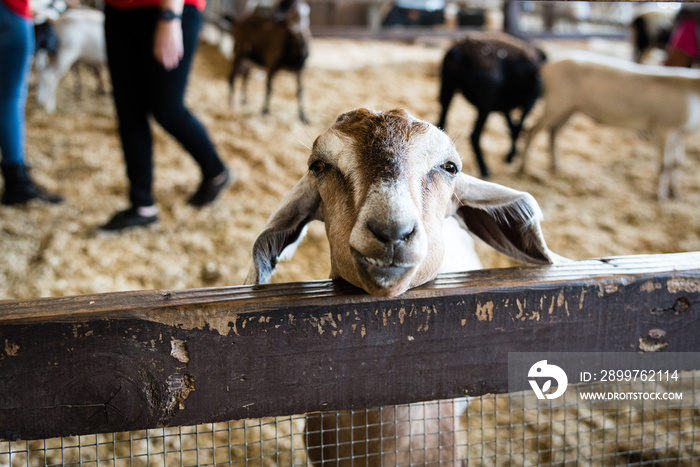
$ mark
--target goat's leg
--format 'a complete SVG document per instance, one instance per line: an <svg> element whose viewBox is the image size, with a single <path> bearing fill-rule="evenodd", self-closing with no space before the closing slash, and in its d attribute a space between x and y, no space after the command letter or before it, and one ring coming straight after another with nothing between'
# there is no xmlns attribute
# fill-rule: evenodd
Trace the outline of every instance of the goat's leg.
<svg viewBox="0 0 700 467"><path fill-rule="evenodd" d="M440 118L436 126L441 129L445 129L447 114L453 97L455 92L455 86L443 78L441 85L439 99L441 106L441 111Z"/></svg>
<svg viewBox="0 0 700 467"><path fill-rule="evenodd" d="M525 173L526 169L526 163L528 151L532 141L537 133L544 127L542 119L538 123L528 130L526 131L526 135L524 144L522 149L520 153L521 163L519 169L519 173Z"/></svg>
<svg viewBox="0 0 700 467"><path fill-rule="evenodd" d="M677 189L677 167L680 160L684 154L684 148L679 134L675 130L659 136L659 145L661 152L661 162L658 191L658 201L664 201L670 198L675 198Z"/></svg>
<svg viewBox="0 0 700 467"><path fill-rule="evenodd" d="M70 53L64 51L53 58L48 65L43 71L40 77L37 93L37 98L39 102L49 114L55 112L56 106L56 96L57 88L59 83L66 73L77 60L79 54L75 53Z"/></svg>
<svg viewBox="0 0 700 467"><path fill-rule="evenodd" d="M298 110L298 114L300 119L303 123L308 125L310 123L305 114L303 107L303 70L299 70L297 73L297 90Z"/></svg>
<svg viewBox="0 0 700 467"><path fill-rule="evenodd" d="M507 163L511 163L516 153L516 145L517 139L522 129L523 117L518 122L514 122L510 115L510 111L504 111L503 113L510 131L511 139L512 142L510 151L506 156L505 160Z"/></svg>
<svg viewBox="0 0 700 467"><path fill-rule="evenodd" d="M235 79L237 75L241 73L241 69L243 64L241 59L239 53L235 53L232 65L231 74L230 72L228 83L229 81L229 104L233 109L235 106Z"/></svg>
<svg viewBox="0 0 700 467"><path fill-rule="evenodd" d="M248 102L247 98L248 94L248 86L250 74L251 67L247 65L243 67L241 73L241 105L246 106Z"/></svg>
<svg viewBox="0 0 700 467"><path fill-rule="evenodd" d="M98 94L106 94L107 90L104 79L104 75L102 72L102 66L100 65L91 63L89 65L97 81L98 85Z"/></svg>
<svg viewBox="0 0 700 467"><path fill-rule="evenodd" d="M517 154L517 141L523 128L526 117L532 109L537 99L533 98L531 101L522 106L520 118L517 123L513 123L509 112L504 112L505 117L509 127L511 135L512 143L511 149L506 158L508 164L512 163Z"/></svg>
<svg viewBox="0 0 700 467"><path fill-rule="evenodd" d="M77 96L81 96L83 91L83 83L81 70L81 66L80 62L75 62L71 68L71 72L73 73L75 80L74 92Z"/></svg>
<svg viewBox="0 0 700 467"><path fill-rule="evenodd" d="M270 112L269 107L270 107L270 103L272 91L272 84L274 76L277 70L271 69L267 71L266 92L262 113L267 116Z"/></svg>
<svg viewBox="0 0 700 467"><path fill-rule="evenodd" d="M671 175L671 182L670 186L671 190L670 195L673 198L677 198L679 193L678 186L678 180L679 166L684 162L685 158L685 141L682 135L677 133L677 141L675 157L675 163Z"/></svg>
<svg viewBox="0 0 700 467"><path fill-rule="evenodd" d="M551 159L550 160L550 173L555 174L558 170L558 154L556 146L556 139L559 132L568 120L571 114L568 114L550 126L549 133L549 142Z"/></svg>
<svg viewBox="0 0 700 467"><path fill-rule="evenodd" d="M490 172L484 160L480 145L480 138L490 111L485 111L480 110L470 138L472 147L478 164L481 176L485 178L490 177Z"/></svg>
<svg viewBox="0 0 700 467"><path fill-rule="evenodd" d="M553 114L548 114L545 108L544 117L526 132L525 143L521 152L521 164L519 172L524 173L526 169L526 161L529 148L536 134L548 127L549 131L549 146L551 159L550 160L550 170L553 174L557 169L556 138L558 133L563 126L568 120L573 113L569 110Z"/></svg>

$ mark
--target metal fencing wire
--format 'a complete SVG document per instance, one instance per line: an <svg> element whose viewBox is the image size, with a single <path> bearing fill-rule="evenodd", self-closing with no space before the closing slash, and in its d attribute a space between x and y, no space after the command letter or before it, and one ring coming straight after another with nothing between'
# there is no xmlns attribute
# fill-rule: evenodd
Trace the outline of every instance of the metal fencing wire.
<svg viewBox="0 0 700 467"><path fill-rule="evenodd" d="M466 410L457 420L455 427L459 451L467 466L514 465L577 465L700 466L700 405L697 400L685 401L681 409L662 404L631 401L598 408L575 397L566 397L552 409L532 409L518 399L532 396L525 391L517 394L487 395L470 399ZM104 466L208 466L219 465L298 466L310 465L307 449L306 416L294 416L218 423L128 432L70 437L33 441L0 441L0 467L69 465ZM416 417L416 411L401 412L398 406L342 412L369 422L354 437L364 439L365 448L358 448L354 440L355 455L360 454L353 465L377 465L361 453L370 446L391 446L397 450L396 465L426 465L420 451L421 439L406 443L386 443L374 438L377 433L390 433L395 436L401 424L408 420L411 427L421 423L422 436L430 436L428 413L436 413L426 405L422 416ZM325 440L346 440L337 422L331 431L325 423L318 434ZM692 378L686 380L687 389L700 396L699 372L694 372ZM463 399L453 401L456 412L463 407ZM617 390L629 391L632 386L619 383ZM380 413L379 419L371 417L372 411ZM655 390L659 388L647 386L640 389ZM387 421L387 413L397 419Z"/></svg>
<svg viewBox="0 0 700 467"><path fill-rule="evenodd" d="M63 465L110 466L207 466L228 464L235 465L306 465L306 451L304 441L304 416L293 416L276 418L204 424L195 426L165 428L127 432L69 437L32 441L0 442L0 466L59 466Z"/></svg>

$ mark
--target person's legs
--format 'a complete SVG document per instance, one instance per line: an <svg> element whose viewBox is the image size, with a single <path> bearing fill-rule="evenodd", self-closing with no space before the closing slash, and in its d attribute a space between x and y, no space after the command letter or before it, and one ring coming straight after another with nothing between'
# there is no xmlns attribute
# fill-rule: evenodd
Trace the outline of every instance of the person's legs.
<svg viewBox="0 0 700 467"><path fill-rule="evenodd" d="M1 167L5 185L1 203L8 205L23 203L31 199L38 199L54 203L63 202L63 197L50 194L34 184L29 176L25 162L25 107L27 98L28 80L34 51L34 35L32 22L13 13L0 2L0 61L2 68L0 75L0 139Z"/></svg>
<svg viewBox="0 0 700 467"><path fill-rule="evenodd" d="M108 64L113 90L113 96L118 122L119 132L126 165L126 171L130 184L129 197L132 207L151 206L155 204L152 194L153 166L152 134L148 118L149 68L153 32L143 11L137 10L123 11L107 7L105 11L105 34Z"/></svg>
<svg viewBox="0 0 700 467"><path fill-rule="evenodd" d="M151 103L153 114L158 123L175 138L192 156L200 167L203 181L198 191L190 200L190 204L201 206L213 201L230 180L230 175L220 158L206 130L199 120L185 107L184 98L190 70L198 42L198 36L201 23L201 14L195 7L188 5L184 9L182 19L184 54L177 68L168 70L154 60L153 69L155 81L151 96Z"/></svg>
<svg viewBox="0 0 700 467"><path fill-rule="evenodd" d="M120 230L126 227L150 224L157 220L156 211L152 194L153 170L153 142L148 118L151 113L162 127L177 139L201 167L203 181L198 191L190 200L191 205L201 206L214 200L231 179L231 175L220 159L205 129L184 105L184 95L193 58L198 42L201 15L193 6L185 6L182 17L184 56L176 69L168 71L153 56L153 39L159 11L157 7L123 11L106 7L105 28L108 60L119 124L119 129L130 186L131 208L119 213L100 229L105 230Z"/></svg>
<svg viewBox="0 0 700 467"><path fill-rule="evenodd" d="M153 145L149 117L150 59L153 30L147 14L140 10L124 11L108 7L105 10L105 34L108 66L111 79L119 132L129 184L129 198L131 206L126 210L118 212L105 224L98 228L103 231L119 231L129 227L145 226L157 222L157 211L152 194L153 174Z"/></svg>
<svg viewBox="0 0 700 467"><path fill-rule="evenodd" d="M24 163L25 147L25 106L27 95L27 86L33 51L33 38L30 21L20 17L10 11L0 2L0 63L3 63L3 71L0 75L0 150L2 154L2 162L6 164L19 164Z"/></svg>

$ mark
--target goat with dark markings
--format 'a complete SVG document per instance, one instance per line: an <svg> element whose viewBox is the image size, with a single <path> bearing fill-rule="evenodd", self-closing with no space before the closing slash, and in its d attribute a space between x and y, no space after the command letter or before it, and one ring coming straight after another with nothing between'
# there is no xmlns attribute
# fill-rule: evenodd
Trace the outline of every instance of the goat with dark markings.
<svg viewBox="0 0 700 467"><path fill-rule="evenodd" d="M267 16L251 15L233 23L234 49L233 67L229 79L231 105L234 105L234 83L236 76L242 75L242 102L246 103L247 83L251 62L263 67L267 73L266 94L262 113L268 115L272 90L272 81L278 70L285 69L294 72L297 78L298 115L302 122L309 123L302 106L303 90L302 76L306 60L308 56L311 37L309 22L309 5L303 0L294 0L285 13Z"/></svg>
<svg viewBox="0 0 700 467"><path fill-rule="evenodd" d="M642 63L646 62L653 49L665 49L669 41L677 13L671 10L647 10L636 15L630 25L633 49L634 61L638 63Z"/></svg>
<svg viewBox="0 0 700 467"><path fill-rule="evenodd" d="M502 112L506 120L511 134L512 143L511 149L506 158L507 162L511 162L516 153L516 141L522 129L524 120L534 105L541 92L541 82L538 69L545 58L544 53L530 44L504 33L493 32L473 33L456 43L447 51L442 64L440 94L439 98L442 109L437 127L445 129L447 114L454 93L459 90L469 102L477 108L478 116L471 134L471 144L482 176L487 177L491 175L480 148L480 137L490 112ZM513 121L510 112L519 108L521 112L519 121Z"/></svg>

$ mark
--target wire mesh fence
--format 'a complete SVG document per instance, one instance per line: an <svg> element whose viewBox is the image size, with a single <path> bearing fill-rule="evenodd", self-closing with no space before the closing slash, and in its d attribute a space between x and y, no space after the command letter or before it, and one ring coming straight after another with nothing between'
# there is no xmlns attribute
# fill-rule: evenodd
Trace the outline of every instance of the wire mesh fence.
<svg viewBox="0 0 700 467"><path fill-rule="evenodd" d="M215 423L186 427L177 427L127 432L69 437L32 441L2 442L0 449L0 466L55 466L66 465L135 466L180 465L184 466L237 465L306 465L306 453L304 441L304 416L293 416L276 418Z"/></svg>
<svg viewBox="0 0 700 467"><path fill-rule="evenodd" d="M519 402L520 394L487 395L469 399L468 408L456 419L455 432L461 459L469 466L516 465L580 465L689 466L700 465L700 431L700 412L697 401L690 401L681 408L672 408L656 403L617 403L614 408L591 408L590 402L569 398L548 410L528 408ZM198 466L221 465L287 466L310 465L306 447L309 433L305 432L306 416L294 416L218 423L190 426L32 441L0 442L0 466L98 465L103 466ZM388 445L397 452L391 465L426 465L426 460L420 454L421 439L406 443L387 443L375 438L390 432L398 442L398 426L407 420L413 429L419 423L424 437L429 420L415 418L415 412L407 411L407 419L379 417L378 427L366 422L360 433L350 430L368 446L375 442L385 450ZM367 447L359 449L353 440L357 458L347 457L348 465L378 465L367 453ZM695 372L689 382L693 394L699 394L700 372ZM358 414L365 420L371 420L370 410L386 411L392 408L350 411L351 418ZM329 439L342 440L339 423ZM615 390L630 391L631 385L618 383ZM453 401L456 412L464 406L465 399ZM654 390L659 388L647 386L641 390Z"/></svg>

